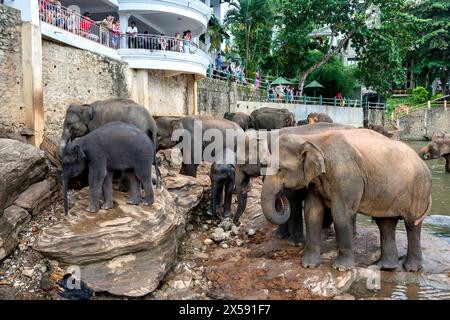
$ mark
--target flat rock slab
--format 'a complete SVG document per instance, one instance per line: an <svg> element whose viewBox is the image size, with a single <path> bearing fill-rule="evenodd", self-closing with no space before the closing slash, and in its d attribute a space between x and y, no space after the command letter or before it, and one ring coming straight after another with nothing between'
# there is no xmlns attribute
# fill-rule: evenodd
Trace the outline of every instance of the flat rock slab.
<svg viewBox="0 0 450 320"><path fill-rule="evenodd" d="M46 163L44 152L32 146L16 140L6 139L0 139L0 216L4 209L12 204L18 196L32 184L43 179L48 171L48 167Z"/></svg>
<svg viewBox="0 0 450 320"><path fill-rule="evenodd" d="M134 297L146 295L155 289L176 258L179 239L184 235L187 214L200 203L203 195L203 187L197 183L195 179L178 175L164 180L165 187L155 190L155 203L150 207L142 205L136 206L126 204L129 195L118 191L113 191L114 208L93 213L86 211L89 201L89 189L85 188L78 193L74 208L70 209L67 218L57 224L45 228L33 247L45 256L63 263L80 266L81 279L96 291L106 291L113 294Z"/></svg>
<svg viewBox="0 0 450 320"><path fill-rule="evenodd" d="M16 247L19 243L18 235L23 225L29 221L31 217L25 209L18 207L13 205L4 210L3 217L0 218L0 261L10 254Z"/></svg>
<svg viewBox="0 0 450 320"><path fill-rule="evenodd" d="M19 196L14 203L15 205L25 209L32 215L35 216L44 209L49 206L56 193L56 182L54 178L41 181L32 185L22 193Z"/></svg>

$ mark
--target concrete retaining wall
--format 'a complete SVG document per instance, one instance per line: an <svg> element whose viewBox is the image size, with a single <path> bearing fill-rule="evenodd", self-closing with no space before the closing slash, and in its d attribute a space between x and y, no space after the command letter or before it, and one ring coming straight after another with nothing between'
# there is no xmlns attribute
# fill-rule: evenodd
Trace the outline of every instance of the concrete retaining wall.
<svg viewBox="0 0 450 320"><path fill-rule="evenodd" d="M399 118L398 127L401 131L398 137L403 140L425 140L430 139L433 134L438 131L442 131L450 133L450 109L445 110L443 107L439 108L423 109L414 112L400 119Z"/></svg>

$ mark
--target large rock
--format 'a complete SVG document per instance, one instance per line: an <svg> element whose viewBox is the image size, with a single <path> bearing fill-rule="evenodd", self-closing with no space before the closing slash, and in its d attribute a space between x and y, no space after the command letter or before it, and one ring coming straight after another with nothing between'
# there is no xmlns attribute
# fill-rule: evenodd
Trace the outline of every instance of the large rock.
<svg viewBox="0 0 450 320"><path fill-rule="evenodd" d="M2 211L13 203L18 196L32 184L43 179L47 173L48 169L45 159L44 153L38 149L30 145L15 140L7 139L0 139L0 216Z"/></svg>
<svg viewBox="0 0 450 320"><path fill-rule="evenodd" d="M30 216L27 211L22 208L13 205L4 210L3 216L0 220L0 261L10 254L17 246L19 244L18 235L23 225L30 220Z"/></svg>
<svg viewBox="0 0 450 320"><path fill-rule="evenodd" d="M35 216L44 209L46 209L54 198L57 190L56 186L57 186L55 179L47 179L40 182L36 183L32 185L26 190L16 199L14 203L15 205L25 209L32 215Z"/></svg>
<svg viewBox="0 0 450 320"><path fill-rule="evenodd" d="M184 235L187 214L198 205L202 198L203 188L194 178L178 176L163 179L165 187L155 191L155 202L152 207L127 205L126 202L128 195L114 190L115 207L109 211L101 210L97 213L86 212L89 200L88 187L78 193L75 205L69 212L68 217L59 223L45 228L33 247L45 256L66 264L79 265L81 272L81 279L96 291L105 291L117 295L138 297L152 292L158 285L175 260L180 238Z"/></svg>

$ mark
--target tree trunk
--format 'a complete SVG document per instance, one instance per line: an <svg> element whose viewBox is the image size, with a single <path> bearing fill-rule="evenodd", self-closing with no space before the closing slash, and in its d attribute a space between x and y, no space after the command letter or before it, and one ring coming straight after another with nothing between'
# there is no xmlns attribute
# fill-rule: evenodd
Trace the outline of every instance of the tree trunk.
<svg viewBox="0 0 450 320"><path fill-rule="evenodd" d="M303 89L306 79L310 73L311 73L324 64L331 58L341 51L345 44L350 38L353 35L354 31L350 31L340 42L334 49L329 51L321 60L303 72L300 80L298 90L299 88L299 96L303 96Z"/></svg>

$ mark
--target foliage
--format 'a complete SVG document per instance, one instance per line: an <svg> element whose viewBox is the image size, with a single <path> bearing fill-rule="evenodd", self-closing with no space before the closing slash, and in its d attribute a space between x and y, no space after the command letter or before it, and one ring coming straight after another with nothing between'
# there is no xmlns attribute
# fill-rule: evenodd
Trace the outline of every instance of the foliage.
<svg viewBox="0 0 450 320"><path fill-rule="evenodd" d="M210 38L210 41L211 45L209 49L209 53L214 53L219 50L220 52L221 45L225 40L229 40L230 36L229 35L226 31L225 27L223 26L215 15L212 15L210 20L208 24L208 29L207 34Z"/></svg>
<svg viewBox="0 0 450 320"><path fill-rule="evenodd" d="M425 88L421 86L418 86L412 91L414 100L417 103L423 103L427 101L429 97L429 91Z"/></svg>
<svg viewBox="0 0 450 320"><path fill-rule="evenodd" d="M420 27L416 31L417 42L415 48L411 54L411 59L414 59L414 71L416 75L422 83L430 83L434 78L438 77L444 84L450 79L450 0L423 0L411 11L420 19Z"/></svg>
<svg viewBox="0 0 450 320"><path fill-rule="evenodd" d="M308 82L316 80L325 87L319 90L320 94L325 97L332 97L336 96L337 92L341 92L345 98L346 97L351 96L354 87L356 83L355 72L354 68L344 66L340 58L334 57L327 63L323 65L311 73L307 78ZM309 91L305 92L309 94Z"/></svg>
<svg viewBox="0 0 450 320"><path fill-rule="evenodd" d="M444 95L443 93L438 93L436 94L430 98L430 100L434 100L439 99L445 96Z"/></svg>
<svg viewBox="0 0 450 320"><path fill-rule="evenodd" d="M272 34L275 20L274 9L274 2L270 0L230 0L229 9L225 18L225 23L231 32L234 38L234 43L237 53L243 60L247 71L254 71L270 56L270 52L272 40Z"/></svg>

